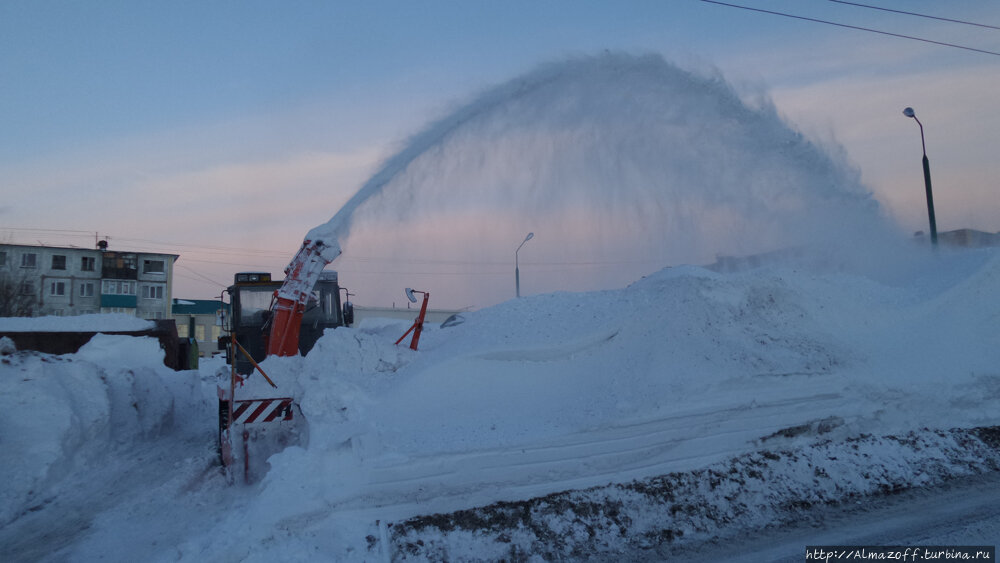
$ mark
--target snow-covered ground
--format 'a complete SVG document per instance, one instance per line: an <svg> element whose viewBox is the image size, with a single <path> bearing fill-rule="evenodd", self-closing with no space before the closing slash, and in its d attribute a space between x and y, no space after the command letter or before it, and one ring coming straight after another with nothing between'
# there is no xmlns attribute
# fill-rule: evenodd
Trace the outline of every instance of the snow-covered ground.
<svg viewBox="0 0 1000 563"><path fill-rule="evenodd" d="M539 295L464 314L465 323L447 328L426 327L419 352L392 345L408 324L388 321L329 331L306 358L271 358L262 365L279 387L272 391L254 378L241 393L297 397L307 439L272 456L265 477L253 484L229 484L216 464L216 371L220 366L207 361L200 371L174 372L162 366L162 354L154 339L99 335L75 355L53 356L5 349L0 364L0 559L7 561L260 561L580 558L618 553L662 555L664 548L723 553L706 542L797 519L807 512L912 488L934 488L956 477L993 474L1000 466L995 427L1000 421L1000 251L902 247L865 261L822 263L801 258L728 275L694 266L658 271L623 290Z"/></svg>

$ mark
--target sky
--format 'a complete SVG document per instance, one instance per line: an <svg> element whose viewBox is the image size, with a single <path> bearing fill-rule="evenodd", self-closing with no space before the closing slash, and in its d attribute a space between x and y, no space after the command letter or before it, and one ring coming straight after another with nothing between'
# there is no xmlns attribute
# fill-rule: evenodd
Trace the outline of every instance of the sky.
<svg viewBox="0 0 1000 563"><path fill-rule="evenodd" d="M2 2L0 10L0 241L86 247L107 236L112 249L176 253L174 297L216 298L238 270L282 271L310 228L326 222L379 167L421 129L479 93L550 61L605 52L654 53L683 67L716 69L749 99L766 95L792 127L846 158L902 233L927 229L919 127L901 111L911 105L923 124L933 180L938 228L999 231L1000 116L991 109L1000 86L1000 56L693 0L626 2L212 2ZM829 0L734 0L736 4L1000 53L1000 30L883 11ZM400 262L381 255L352 256L349 246L334 266L359 305L399 305L409 279L431 284L433 262ZM1000 27L1000 4L966 0L894 2L871 0L864 4ZM485 276L502 277L510 294L483 296L471 291L438 292L431 306L480 307L514 296L512 264L452 282L474 287ZM535 262L528 243L520 254L523 291L534 292L529 273ZM400 290L395 296L371 284L377 278Z"/></svg>

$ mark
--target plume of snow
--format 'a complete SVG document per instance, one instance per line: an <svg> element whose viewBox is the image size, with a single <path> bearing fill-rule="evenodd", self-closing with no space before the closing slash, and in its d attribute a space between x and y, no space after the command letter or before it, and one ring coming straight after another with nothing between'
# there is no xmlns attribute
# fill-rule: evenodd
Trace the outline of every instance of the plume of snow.
<svg viewBox="0 0 1000 563"><path fill-rule="evenodd" d="M876 201L860 181L860 175L842 157L815 145L784 122L768 100L746 103L721 76L683 70L656 55L605 54L548 64L484 92L419 133L381 168L328 223L310 231L309 238L340 239L346 251L344 259L375 257L448 267L444 274L477 274L476 285L508 284L510 255L529 230L537 235L521 256L533 266L529 292L619 287L667 265L712 263L718 255L747 255L791 247L839 244L849 232L852 246L879 236L886 226ZM468 284L470 275L452 276L457 284Z"/></svg>

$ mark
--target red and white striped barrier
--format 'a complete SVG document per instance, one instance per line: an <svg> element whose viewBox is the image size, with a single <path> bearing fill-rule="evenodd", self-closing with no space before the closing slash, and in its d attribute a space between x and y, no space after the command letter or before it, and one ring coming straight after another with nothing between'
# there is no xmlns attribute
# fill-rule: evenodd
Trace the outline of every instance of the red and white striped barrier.
<svg viewBox="0 0 1000 563"><path fill-rule="evenodd" d="M258 422L287 421L292 420L293 416L292 404L293 398L277 398L273 399L262 399L240 400L234 401L230 424L246 424Z"/></svg>

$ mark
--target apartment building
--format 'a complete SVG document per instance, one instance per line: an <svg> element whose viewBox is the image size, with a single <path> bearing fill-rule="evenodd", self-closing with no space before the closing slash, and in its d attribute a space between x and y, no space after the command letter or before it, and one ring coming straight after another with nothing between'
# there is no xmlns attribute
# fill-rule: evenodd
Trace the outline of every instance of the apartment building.
<svg viewBox="0 0 1000 563"><path fill-rule="evenodd" d="M0 244L0 316L68 316L98 313L125 313L148 319L170 319L173 282L173 266L179 255L109 250L103 241L97 249L6 244Z"/></svg>

